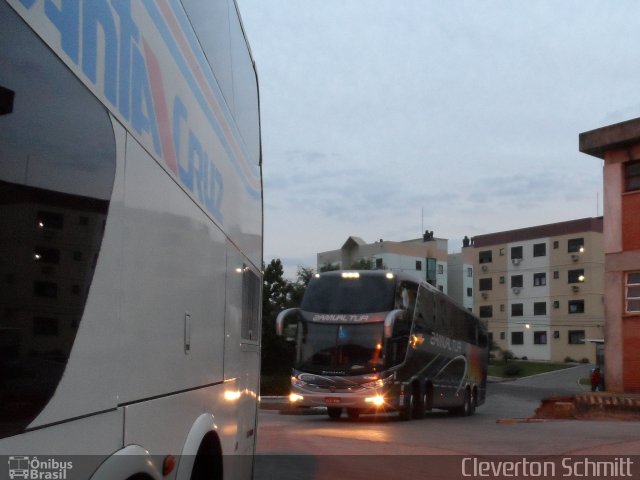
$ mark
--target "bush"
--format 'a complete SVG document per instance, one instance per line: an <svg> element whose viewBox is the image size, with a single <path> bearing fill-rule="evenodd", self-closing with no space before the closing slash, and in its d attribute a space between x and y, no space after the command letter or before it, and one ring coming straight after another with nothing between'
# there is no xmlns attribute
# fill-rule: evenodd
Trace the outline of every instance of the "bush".
<svg viewBox="0 0 640 480"><path fill-rule="evenodd" d="M505 376L510 377L515 377L521 374L523 370L522 366L516 363L508 363L504 368L503 372Z"/></svg>
<svg viewBox="0 0 640 480"><path fill-rule="evenodd" d="M523 356L522 358L521 356L521 360L526 360L524 361L528 360L528 357L527 356Z"/></svg>
<svg viewBox="0 0 640 480"><path fill-rule="evenodd" d="M260 394L264 396L277 395L275 396L287 395L289 394L291 385L290 383L291 379L290 375L261 375L260 388Z"/></svg>
<svg viewBox="0 0 640 480"><path fill-rule="evenodd" d="M587 364L591 363L589 359L585 357L581 359L581 363L586 364Z"/></svg>
<svg viewBox="0 0 640 480"><path fill-rule="evenodd" d="M565 356L564 362L567 363L574 363L576 362L572 357L568 356L566 358Z"/></svg>
<svg viewBox="0 0 640 480"><path fill-rule="evenodd" d="M502 357L504 361L505 364L507 364L509 360L514 358L514 353L509 350L503 350L502 353Z"/></svg>

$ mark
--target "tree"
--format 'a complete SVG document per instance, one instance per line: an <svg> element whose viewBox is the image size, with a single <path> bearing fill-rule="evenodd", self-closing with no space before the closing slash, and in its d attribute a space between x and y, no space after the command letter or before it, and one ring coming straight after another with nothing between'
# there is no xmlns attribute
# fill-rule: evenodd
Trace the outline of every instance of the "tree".
<svg viewBox="0 0 640 480"><path fill-rule="evenodd" d="M309 267L298 266L297 275L297 280L295 283L291 284L290 301L291 306L297 307L301 304L304 293L310 281L313 277L315 273L313 269Z"/></svg>
<svg viewBox="0 0 640 480"><path fill-rule="evenodd" d="M262 374L288 373L291 366L290 361L293 357L293 347L282 338L276 335L275 322L278 313L290 306L290 301L292 286L284 277L283 267L280 259L274 259L264 268L263 281L262 339Z"/></svg>

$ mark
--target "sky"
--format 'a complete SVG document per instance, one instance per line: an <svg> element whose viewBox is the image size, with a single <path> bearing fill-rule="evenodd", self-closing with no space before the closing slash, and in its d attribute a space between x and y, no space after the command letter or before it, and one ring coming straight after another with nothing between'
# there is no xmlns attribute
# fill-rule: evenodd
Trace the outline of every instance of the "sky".
<svg viewBox="0 0 640 480"><path fill-rule="evenodd" d="M519 2L503 0L237 0L259 77L261 108L264 190L264 260L282 259L287 277L294 278L298 266L316 268L316 253L340 248L349 236L357 236L369 243L380 239L400 241L420 237L424 229L433 230L436 237L449 239L449 252L460 251L462 237L602 215L602 160L578 152L578 134L640 116L640 1L534 0Z"/></svg>

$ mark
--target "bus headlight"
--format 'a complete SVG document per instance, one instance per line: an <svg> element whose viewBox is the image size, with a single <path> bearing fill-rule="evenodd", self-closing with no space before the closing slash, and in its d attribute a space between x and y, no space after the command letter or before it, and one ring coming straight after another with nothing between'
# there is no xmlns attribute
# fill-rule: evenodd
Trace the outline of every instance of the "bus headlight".
<svg viewBox="0 0 640 480"><path fill-rule="evenodd" d="M303 396L295 393L290 393L289 397L289 401L292 403L295 403L299 401L301 401L305 398Z"/></svg>
<svg viewBox="0 0 640 480"><path fill-rule="evenodd" d="M362 384L362 387L368 389L375 388L379 388L384 386L393 380L393 376L389 376L383 379L377 379L373 381L366 383Z"/></svg>
<svg viewBox="0 0 640 480"><path fill-rule="evenodd" d="M383 396L381 395L376 395L374 396L365 398L365 402L370 403L376 406L381 406L385 404L385 400Z"/></svg>

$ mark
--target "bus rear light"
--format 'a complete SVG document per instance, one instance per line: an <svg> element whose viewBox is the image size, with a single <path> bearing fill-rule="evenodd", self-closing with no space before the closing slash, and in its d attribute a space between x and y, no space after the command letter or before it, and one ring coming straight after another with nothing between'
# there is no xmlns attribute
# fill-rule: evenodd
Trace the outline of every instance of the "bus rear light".
<svg viewBox="0 0 640 480"><path fill-rule="evenodd" d="M295 403L304 399L304 397L300 395L295 393L291 393L289 396L289 400L291 403Z"/></svg>
<svg viewBox="0 0 640 480"><path fill-rule="evenodd" d="M176 466L177 462L175 456L171 455L167 455L169 456L166 456L163 462L162 469L163 476L167 476L172 473Z"/></svg>

